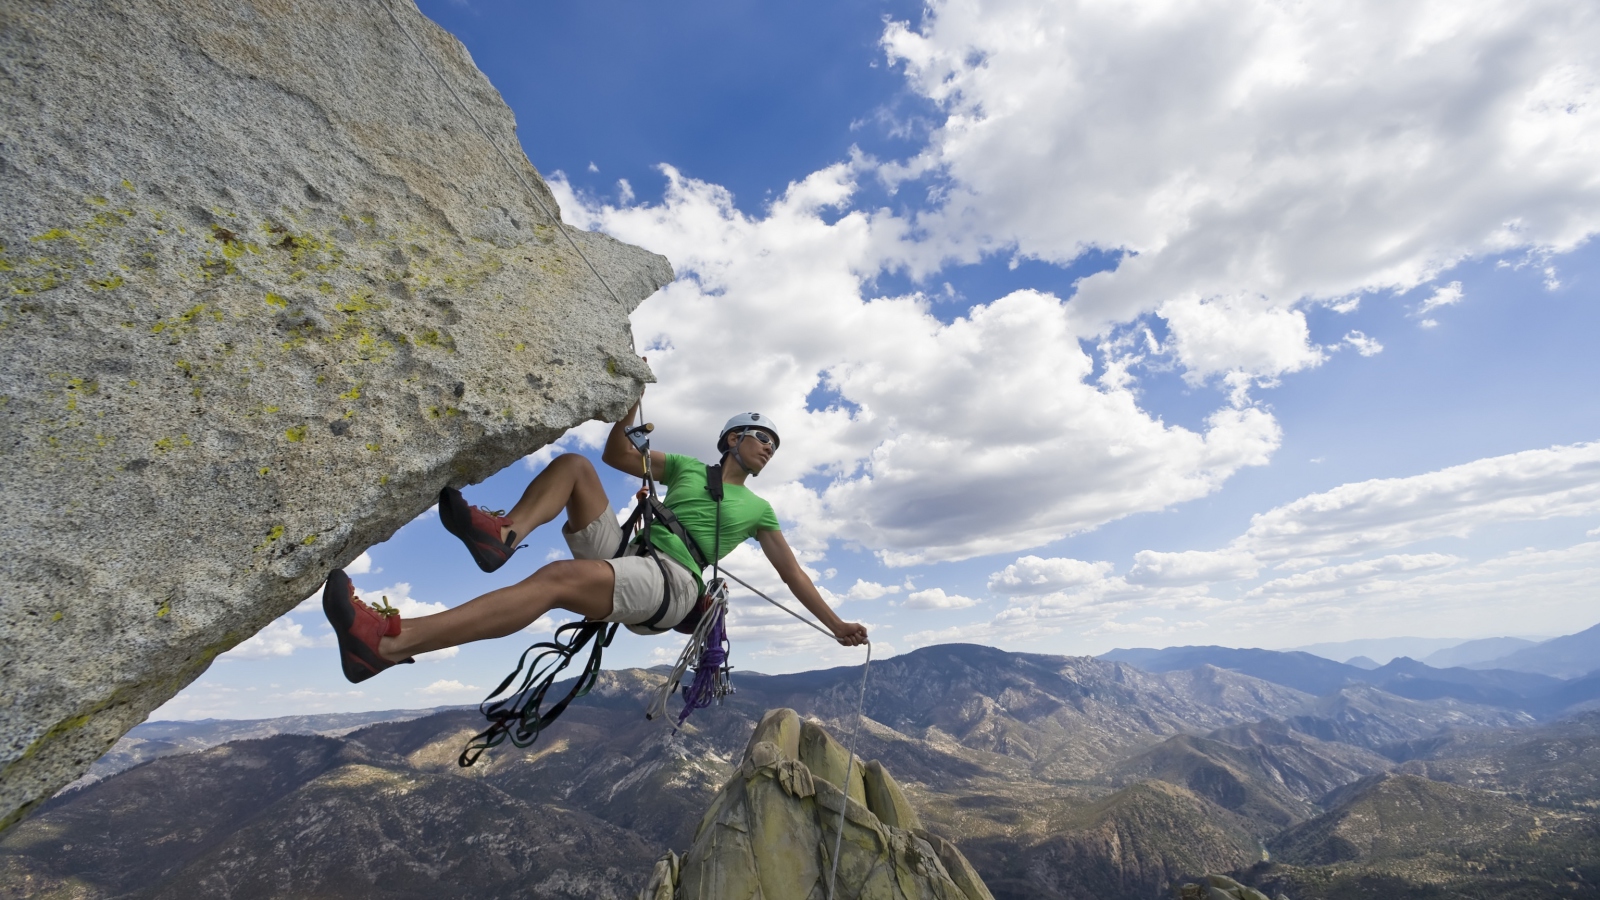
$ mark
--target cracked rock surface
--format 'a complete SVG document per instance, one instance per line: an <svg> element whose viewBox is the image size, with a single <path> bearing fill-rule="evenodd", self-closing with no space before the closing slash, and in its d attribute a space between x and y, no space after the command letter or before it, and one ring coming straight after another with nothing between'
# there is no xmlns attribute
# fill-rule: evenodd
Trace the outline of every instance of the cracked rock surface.
<svg viewBox="0 0 1600 900"><path fill-rule="evenodd" d="M954 845L925 830L900 788L880 763L855 761L819 724L801 720L793 709L770 710L755 728L741 764L704 813L691 847L681 857L670 851L657 863L639 900L685 900L690 897L729 900L822 900L828 896L836 843L840 846L834 896L876 900L994 900L981 879Z"/></svg>
<svg viewBox="0 0 1600 900"><path fill-rule="evenodd" d="M201 673L212 660L315 592L325 575L429 508L441 486L477 482L587 420L620 418L652 376L635 354L627 314L673 276L666 259L600 235L566 229L611 287L608 291L561 232L555 200L518 146L512 114L462 46L405 0L387 0L418 49L373 0L251 0L219 5L160 0L0 4L0 333L0 452L3 456L0 585L0 828L80 774L121 735Z"/></svg>

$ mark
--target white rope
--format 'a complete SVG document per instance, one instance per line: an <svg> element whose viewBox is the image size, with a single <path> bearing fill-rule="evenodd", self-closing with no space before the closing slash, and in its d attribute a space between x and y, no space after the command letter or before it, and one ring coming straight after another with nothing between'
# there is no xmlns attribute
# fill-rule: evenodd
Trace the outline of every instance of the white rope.
<svg viewBox="0 0 1600 900"><path fill-rule="evenodd" d="M848 759L844 782L841 786L841 808L828 885L827 898L833 900L842 844L842 838L849 798L848 791L855 758L854 748L864 714L864 704L872 651L871 642L866 641L867 656L863 666L862 680L855 720L847 745ZM724 569L722 573L748 590L780 609L831 638L836 636L818 624L795 612L786 605L776 600Z"/></svg>
<svg viewBox="0 0 1600 900"><path fill-rule="evenodd" d="M727 570L722 570L723 574L763 599L797 619L831 638L837 637L833 633L812 621L795 612L784 604L774 599L757 589Z"/></svg>
<svg viewBox="0 0 1600 900"><path fill-rule="evenodd" d="M479 130L482 135L521 184L547 219L551 220L595 276L616 303L624 305L566 229L559 216L553 215L540 197L524 178L522 172L512 162L463 100L449 81L398 18L389 0L382 0L385 11L429 67L449 91L463 111Z"/></svg>
<svg viewBox="0 0 1600 900"><path fill-rule="evenodd" d="M872 650L870 641L867 641L867 656L863 666L862 684L856 714L856 720L847 746L848 760L844 783L841 787L841 808L828 886L828 900L833 900L842 844L842 838L845 822L845 815L849 801L848 792L855 756L854 748L864 714L864 704Z"/></svg>

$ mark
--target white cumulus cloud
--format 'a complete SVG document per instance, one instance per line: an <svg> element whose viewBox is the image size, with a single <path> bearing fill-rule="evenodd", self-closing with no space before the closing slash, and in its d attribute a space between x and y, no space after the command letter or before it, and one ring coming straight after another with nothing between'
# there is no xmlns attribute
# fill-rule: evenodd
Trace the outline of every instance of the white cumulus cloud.
<svg viewBox="0 0 1600 900"><path fill-rule="evenodd" d="M1251 578L1256 575L1259 565L1251 553L1234 550L1164 552L1146 550L1135 553L1134 564L1126 577L1129 582L1141 584L1186 585Z"/></svg>
<svg viewBox="0 0 1600 900"><path fill-rule="evenodd" d="M1110 562L1090 562L1069 558L1042 558L1030 555L1022 557L1004 569L991 575L988 581L988 589L994 593L1016 595L1047 594L1071 587L1093 583L1104 578L1113 569Z"/></svg>
<svg viewBox="0 0 1600 900"><path fill-rule="evenodd" d="M892 23L882 40L890 60L903 65L910 87L936 103L945 117L917 157L887 174L933 181L939 201L916 222L947 253L970 258L996 250L1065 263L1090 248L1126 253L1115 270L1085 278L1069 312L1090 333L1156 310L1179 311L1193 332L1197 299L1259 297L1264 345L1193 338L1189 351L1199 366L1271 374L1315 363L1315 349L1294 343L1292 306L1310 299L1338 303L1360 292L1418 287L1463 258L1521 250L1563 253L1600 229L1600 20L1586 4L1555 0L1509 4L1479 0L1276 2L1269 0L1078 0L1046 4L1017 0L933 0L920 24Z"/></svg>
<svg viewBox="0 0 1600 900"><path fill-rule="evenodd" d="M1358 330L1352 330L1344 336L1342 343L1350 345L1360 355L1366 357L1373 356L1383 351L1383 344Z"/></svg>
<svg viewBox="0 0 1600 900"><path fill-rule="evenodd" d="M458 697L462 695L482 693L482 689L477 686L464 683L454 679L440 679L418 690L422 694L432 697Z"/></svg>
<svg viewBox="0 0 1600 900"><path fill-rule="evenodd" d="M901 587L896 585L884 585L862 579L858 579L854 585L850 588L846 595L851 600L875 600L889 594L900 593Z"/></svg>
<svg viewBox="0 0 1600 900"><path fill-rule="evenodd" d="M1483 459L1415 476L1348 483L1331 490L1307 496L1253 517L1250 527L1234 544L1265 559L1352 553L1396 548L1428 538L1465 535L1484 524L1592 514L1600 510L1600 442L1525 451Z"/></svg>
<svg viewBox="0 0 1600 900"><path fill-rule="evenodd" d="M919 24L887 24L883 50L938 115L922 147L903 160L880 161L859 152L795 181L756 214L740 210L727 190L663 167L668 186L661 202L580 196L559 176L550 183L570 219L667 255L681 276L633 314L634 331L660 379L648 396L661 448L708 455L717 427L732 410L759 409L781 422L785 444L759 486L785 517L795 547L813 561L832 543L867 547L892 566L1019 552L1128 516L1209 495L1242 467L1265 464L1281 441L1278 423L1249 390L1321 363L1336 346L1370 357L1383 346L1360 331L1323 346L1310 335L1309 306L1350 312L1366 293L1414 290L1468 258L1514 254L1544 261L1600 231L1600 18L1565 0L1396 4L1365 0L1293 5L1263 0L1072 0L1047 5L1016 0L933 0ZM873 287L883 273L906 273L931 285L945 266L998 254L1062 264L1104 252L1115 268L1083 278L1069 298L1028 289L986 298L954 315L921 292L880 297ZM1173 366L1189 383L1221 382L1229 396L1197 429L1171 425L1140 407L1140 362ZM1355 553L1367 538L1336 539L1334 549L1278 548L1273 523L1317 512L1285 508L1266 514L1234 550L1279 561L1300 553ZM896 209L858 206L865 178L899 191ZM1126 584L1177 584L1176 560L1164 576L1154 562L1136 565ZM1452 281L1423 303L1424 310L1459 300L1464 290ZM739 379L713 362L739 359ZM565 445L588 446L598 425ZM1375 547L1405 535L1369 535Z"/></svg>
<svg viewBox="0 0 1600 900"><path fill-rule="evenodd" d="M647 393L661 448L704 454L730 410L760 409L775 419L784 435L783 449L762 477L760 490L793 524L795 546L816 551L831 540L855 541L896 566L1018 550L1092 528L1122 516L1210 494L1240 467L1265 464L1281 437L1272 415L1256 407L1219 409L1199 432L1166 424L1140 408L1132 388L1101 383L1068 320L1068 304L1051 295L1025 289L976 305L952 321L941 321L923 296L869 297L866 281L879 271L909 264L921 251L906 239L907 223L891 214L841 211L855 192L861 160L828 168L790 186L759 219L737 210L725 190L666 170L669 184L662 203L615 207L576 195L558 178L551 182L566 211L580 221L669 256L682 276L634 313L634 330L661 382ZM728 379L717 359L742 359L742 378ZM818 410L807 403L819 387L839 398ZM824 487L807 488L798 479L813 472L830 476Z"/></svg>
<svg viewBox="0 0 1600 900"><path fill-rule="evenodd" d="M1434 553L1409 555L1399 554L1335 566L1321 567L1283 578L1268 581L1250 592L1249 596L1319 591L1340 590L1367 583L1379 578L1447 567L1464 561L1459 557L1447 554Z"/></svg>
<svg viewBox="0 0 1600 900"><path fill-rule="evenodd" d="M323 646L325 642L306 635L301 624L284 617L270 622L267 626L223 655L222 659L265 659L290 656L298 649Z"/></svg>
<svg viewBox="0 0 1600 900"><path fill-rule="evenodd" d="M1454 281L1446 286L1438 288L1430 297L1426 298L1417 312L1418 315L1425 315L1440 307L1458 303L1465 297L1461 281Z"/></svg>
<svg viewBox="0 0 1600 900"><path fill-rule="evenodd" d="M978 600L960 595L948 594L938 587L909 593L902 605L908 609L931 609L942 610L966 608L976 605Z"/></svg>

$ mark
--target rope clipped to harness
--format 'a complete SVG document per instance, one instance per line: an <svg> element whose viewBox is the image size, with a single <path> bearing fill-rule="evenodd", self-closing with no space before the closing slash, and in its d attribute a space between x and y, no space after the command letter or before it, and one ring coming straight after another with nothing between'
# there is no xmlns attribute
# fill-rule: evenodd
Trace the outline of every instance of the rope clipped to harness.
<svg viewBox="0 0 1600 900"><path fill-rule="evenodd" d="M656 694L646 713L647 719L653 720L665 714L669 698L677 691L688 668L693 665L696 676L691 684L683 688L684 704L673 730L677 732L694 710L706 708L735 692L731 679L731 667L728 663L730 644L726 633L727 583L721 578L720 561L721 516L723 496L722 468L719 464L707 467L707 491L713 499L716 510L712 559L713 577L695 608L676 629L682 631L692 622L693 630L672 671ZM692 538L687 543L693 547Z"/></svg>
<svg viewBox="0 0 1600 900"><path fill-rule="evenodd" d="M553 640L535 643L522 653L515 669L480 704L479 710L490 722L489 727L469 740L458 759L461 768L471 768L484 752L509 740L515 747L524 748L533 744L541 732L556 720L573 701L587 694L593 686L600 670L603 649L610 645L617 629L614 623L580 621L566 624L557 629ZM545 698L558 676L586 646L590 647L589 658L568 693L548 709L544 709ZM525 675L514 693L496 701L524 671Z"/></svg>

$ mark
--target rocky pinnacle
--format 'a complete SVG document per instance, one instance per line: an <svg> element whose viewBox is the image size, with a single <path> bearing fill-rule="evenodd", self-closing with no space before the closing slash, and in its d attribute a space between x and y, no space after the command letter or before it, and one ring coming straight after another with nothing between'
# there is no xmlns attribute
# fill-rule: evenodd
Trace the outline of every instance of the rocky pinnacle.
<svg viewBox="0 0 1600 900"><path fill-rule="evenodd" d="M837 868L835 896L876 900L994 900L984 883L956 846L925 830L897 783L878 762L849 764L849 753L816 723L801 720L793 709L770 710L755 727L741 764L704 813L691 846L681 857L670 851L658 862L639 900L675 900L702 897L760 897L769 900L806 900L826 897L842 810L844 831Z"/></svg>

